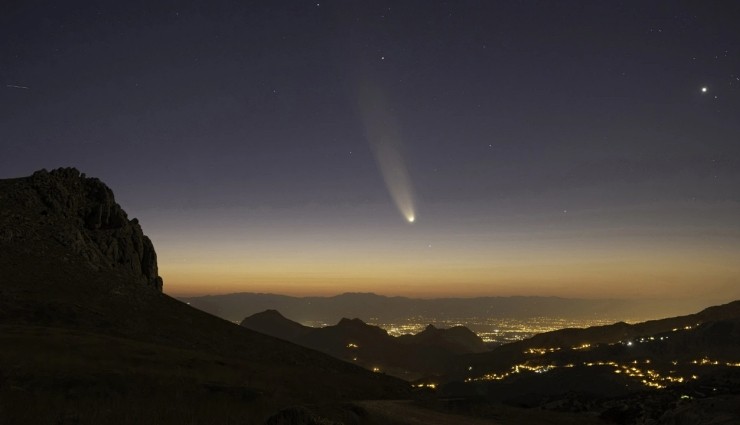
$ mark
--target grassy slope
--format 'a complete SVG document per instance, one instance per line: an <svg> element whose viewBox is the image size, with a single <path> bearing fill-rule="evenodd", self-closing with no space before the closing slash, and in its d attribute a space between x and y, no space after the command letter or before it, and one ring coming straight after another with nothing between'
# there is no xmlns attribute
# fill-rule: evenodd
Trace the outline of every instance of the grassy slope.
<svg viewBox="0 0 740 425"><path fill-rule="evenodd" d="M94 267L64 245L64 236L76 231L65 217L40 214L32 192L25 190L23 179L0 180L0 423L142 423L259 423L279 408L297 403L340 403L346 400L405 396L409 387L403 382L243 328L190 307L167 296L131 283L130 277L105 267Z"/></svg>
<svg viewBox="0 0 740 425"><path fill-rule="evenodd" d="M259 334L201 312L161 294L138 292L101 274L90 273L90 280L80 281L74 277L77 265L61 262L54 264L59 256L48 252L46 258L6 255L0 259L0 268L3 272L0 307L0 416L8 423L199 423L261 422L280 407L296 403L336 402L345 400L405 396L406 385L401 382L264 335Z"/></svg>

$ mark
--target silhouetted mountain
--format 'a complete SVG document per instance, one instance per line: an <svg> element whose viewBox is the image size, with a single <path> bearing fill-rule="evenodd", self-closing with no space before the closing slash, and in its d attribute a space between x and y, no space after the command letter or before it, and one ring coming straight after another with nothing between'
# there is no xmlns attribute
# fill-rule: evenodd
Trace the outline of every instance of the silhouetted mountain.
<svg viewBox="0 0 740 425"><path fill-rule="evenodd" d="M698 313L689 315L644 322L630 325L622 322L611 325L590 327L585 329L565 329L536 335L525 342L528 347L575 346L584 343L606 343L630 339L645 335L652 335L663 332L690 327L707 322L740 317L740 300L723 305L710 307Z"/></svg>
<svg viewBox="0 0 740 425"><path fill-rule="evenodd" d="M181 297L180 299L199 309L235 322L253 314L269 309L275 309L301 323L314 322L335 323L343 317L358 317L367 322L391 322L412 317L434 318L441 321L447 318L486 317L526 318L540 316L580 318L612 318L621 317L633 319L664 316L690 310L685 304L677 304L668 302L600 299L601 300L527 296L460 298L419 299L401 297L389 297L368 293L347 293L330 297L293 297L281 295L254 293L236 293L223 295L212 295L197 297Z"/></svg>
<svg viewBox="0 0 740 425"><path fill-rule="evenodd" d="M630 325L621 323L584 329L568 329L541 334L523 341L504 345L486 353L460 356L446 378L450 383L442 390L447 397L482 397L488 400L502 400L516 405L570 411L584 411L621 423L725 423L720 420L740 421L740 416L729 407L740 400L740 373L736 371L740 365L740 300L723 305L711 307L695 314ZM705 407L712 403L722 407L716 413ZM691 406L688 410L675 407L679 403ZM664 414L666 419L658 420Z"/></svg>
<svg viewBox="0 0 740 425"><path fill-rule="evenodd" d="M276 311L268 310L246 318L241 322L242 326L332 355L343 360L351 361L370 369L379 369L393 375L408 379L413 379L441 373L449 362L459 354L468 353L475 353L487 350L484 343L475 333L461 326L448 329L438 329L431 325L417 335L391 336L382 328L366 324L359 319L342 318L336 325L317 328L303 326L286 318Z"/></svg>
<svg viewBox="0 0 740 425"><path fill-rule="evenodd" d="M296 322L290 320L281 315L277 310L267 310L263 312L258 313L246 318L241 322L241 326L268 335L289 341L295 341L301 336L311 332L312 328L304 326Z"/></svg>
<svg viewBox="0 0 740 425"><path fill-rule="evenodd" d="M105 184L80 174L75 168L36 172L30 177L0 181L0 361L0 423L260 423L282 407L298 403L333 403L346 400L405 396L409 387L403 382L233 324L194 309L161 293L161 280L157 275L156 255L149 239L143 234L136 219L129 220Z"/></svg>
<svg viewBox="0 0 740 425"><path fill-rule="evenodd" d="M425 330L415 335L404 335L399 337L400 342L410 344L416 344L422 346L443 348L457 354L472 353L477 353L489 351L482 339L476 334L469 329L463 326L457 326L446 329L439 329L430 324Z"/></svg>
<svg viewBox="0 0 740 425"><path fill-rule="evenodd" d="M572 348L587 345L595 347L599 344L605 345L619 343L618 348L631 342L634 347L642 344L634 341L655 341L655 337L663 336L661 347L675 346L673 350L682 351L685 355L699 356L707 354L709 348L722 343L723 338L707 338L704 344L683 345L676 342L688 336L702 335L705 329L710 329L716 326L731 326L718 324L740 318L740 300L723 305L710 307L696 314L650 321L630 325L622 322L604 326L597 326L580 329L565 329L539 334L525 340L500 346L489 352L467 356L456 365L452 375L459 379L464 376L469 376L468 368L473 367L476 373L505 370L516 364L523 363L533 356L527 352L534 350L546 350L549 356L563 356L591 352L591 350L580 350ZM685 332L701 328L700 332ZM553 350L557 350L556 354L549 354ZM739 340L730 340L737 344Z"/></svg>

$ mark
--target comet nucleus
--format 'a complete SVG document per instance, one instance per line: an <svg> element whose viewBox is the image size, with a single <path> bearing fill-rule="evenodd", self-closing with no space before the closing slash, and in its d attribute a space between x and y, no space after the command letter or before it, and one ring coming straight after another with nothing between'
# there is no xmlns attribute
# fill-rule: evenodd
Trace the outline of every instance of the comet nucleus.
<svg viewBox="0 0 740 425"><path fill-rule="evenodd" d="M415 220L415 213L411 182L401 154L401 137L393 116L391 115L389 106L383 97L381 92L378 88L365 84L360 87L359 105L366 131L366 136L373 150L379 169L390 195L400 212L410 224Z"/></svg>

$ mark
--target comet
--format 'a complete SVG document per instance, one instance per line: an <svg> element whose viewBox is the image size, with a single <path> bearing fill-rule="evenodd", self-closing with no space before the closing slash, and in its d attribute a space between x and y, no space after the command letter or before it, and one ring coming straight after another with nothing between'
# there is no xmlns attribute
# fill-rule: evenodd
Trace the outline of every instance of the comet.
<svg viewBox="0 0 740 425"><path fill-rule="evenodd" d="M360 85L359 100L360 111L366 132L367 139L370 144L384 182L393 201L401 214L409 223L413 223L416 219L412 186L401 152L402 139L389 105L379 88L367 84Z"/></svg>

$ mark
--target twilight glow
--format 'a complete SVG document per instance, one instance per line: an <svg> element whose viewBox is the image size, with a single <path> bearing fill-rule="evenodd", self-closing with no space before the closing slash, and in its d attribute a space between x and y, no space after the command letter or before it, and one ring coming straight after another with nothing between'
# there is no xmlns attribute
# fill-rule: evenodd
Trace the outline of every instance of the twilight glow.
<svg viewBox="0 0 740 425"><path fill-rule="evenodd" d="M244 291L328 295L354 290L408 296L547 295L568 297L687 300L695 309L740 298L740 68L736 9L723 2L580 2L577 8L563 2L324 1L251 3L229 0L206 6L195 2L151 2L143 9L126 2L101 2L97 7L42 7L36 2L15 2L0 18L0 153L0 179L28 175L39 169L72 166L109 184L128 215L138 218L156 247L165 292L176 296Z"/></svg>

